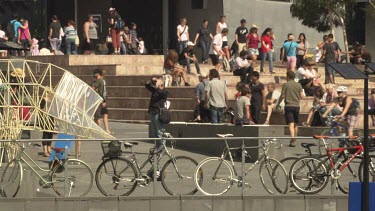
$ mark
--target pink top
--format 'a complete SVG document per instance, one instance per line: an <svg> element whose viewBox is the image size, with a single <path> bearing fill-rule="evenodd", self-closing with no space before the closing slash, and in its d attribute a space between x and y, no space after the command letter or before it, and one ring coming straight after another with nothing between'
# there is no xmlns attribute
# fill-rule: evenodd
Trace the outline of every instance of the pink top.
<svg viewBox="0 0 375 211"><path fill-rule="evenodd" d="M29 39L29 27L28 27L24 29L20 28L19 29L20 36L20 40L25 40Z"/></svg>
<svg viewBox="0 0 375 211"><path fill-rule="evenodd" d="M259 37L256 33L256 36L251 35L253 34L248 34L247 37L248 44L249 48L258 49L258 45L260 41L259 38Z"/></svg>

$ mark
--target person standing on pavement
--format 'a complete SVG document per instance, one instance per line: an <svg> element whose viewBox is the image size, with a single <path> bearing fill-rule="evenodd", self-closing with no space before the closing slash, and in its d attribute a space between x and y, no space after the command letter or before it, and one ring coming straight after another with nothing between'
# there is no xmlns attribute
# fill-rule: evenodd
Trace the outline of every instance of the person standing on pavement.
<svg viewBox="0 0 375 211"><path fill-rule="evenodd" d="M109 17L108 22L111 28L111 32L112 44L114 49L114 53L112 54L119 55L120 55L121 44L120 37L120 31L123 27L123 22L120 15L118 13L115 8L110 8L109 11Z"/></svg>
<svg viewBox="0 0 375 211"><path fill-rule="evenodd" d="M283 84L282 89L281 95L278 102L277 107L278 108L280 108L281 103L284 99L285 107L284 109L285 113L285 118L286 122L289 127L289 129L292 139L289 146L291 147L295 147L296 145L296 140L295 138L298 134L299 113L300 111L300 102L301 100L304 96L302 87L300 83L296 82L295 81L295 73L292 71L287 71L287 83Z"/></svg>
<svg viewBox="0 0 375 211"><path fill-rule="evenodd" d="M296 65L297 69L301 67L303 63L303 62L306 58L306 56L308 52L309 44L307 40L306 39L306 35L304 33L300 33L299 38L297 52L297 61Z"/></svg>
<svg viewBox="0 0 375 211"><path fill-rule="evenodd" d="M131 28L129 32L130 36L131 45L130 46L130 50L133 55L134 55L138 54L138 46L139 42L137 32L137 27L136 23L131 23Z"/></svg>
<svg viewBox="0 0 375 211"><path fill-rule="evenodd" d="M205 100L206 98L206 108L209 106L211 123L221 123L223 122L223 118L224 110L227 104L228 98L227 88L225 83L219 79L219 72L215 69L211 69L209 73L209 76L210 80L207 86L205 87L206 95Z"/></svg>
<svg viewBox="0 0 375 211"><path fill-rule="evenodd" d="M87 55L91 55L95 54L95 51L97 43L98 37L97 28L98 28L97 24L93 21L93 17L89 15L85 23L84 24L84 42L83 46L84 54Z"/></svg>
<svg viewBox="0 0 375 211"><path fill-rule="evenodd" d="M208 85L209 82L205 73L201 73L199 77L199 81L200 81L196 87L196 88L195 92L198 105L198 114L196 120L200 122L206 122L204 123L210 122L210 115L209 110L205 108L205 99L206 101L205 89Z"/></svg>
<svg viewBox="0 0 375 211"><path fill-rule="evenodd" d="M323 49L323 54L321 58L321 62L323 59L325 63L325 84L332 83L330 84L335 84L334 79L334 71L330 64L335 63L335 60L337 56L337 51L335 46L333 43L333 34L330 34L329 33L327 42L324 44Z"/></svg>
<svg viewBox="0 0 375 211"><path fill-rule="evenodd" d="M222 30L220 34L216 34L211 44L209 52L209 55L211 59L212 63L215 67L215 69L219 71L221 66L220 62L219 61L219 56L225 56L225 52L223 50L223 42L224 44L223 38L227 36L228 32L228 29L226 28Z"/></svg>
<svg viewBox="0 0 375 211"><path fill-rule="evenodd" d="M93 72L95 80L92 84L92 87L103 100L101 104L99 106L94 115L94 119L97 125L101 126L100 118L101 119L102 119L102 115L103 103L105 103L105 83L103 79L103 71L99 69L97 69Z"/></svg>
<svg viewBox="0 0 375 211"><path fill-rule="evenodd" d="M295 72L296 68L297 57L296 56L296 51L298 47L298 45L294 40L294 35L290 33L289 35L288 33L288 41L283 44L282 54L281 58L283 59L285 54L287 57L287 61L286 65L287 71L291 71ZM284 64L284 60L282 59L281 60L281 63Z"/></svg>
<svg viewBox="0 0 375 211"><path fill-rule="evenodd" d="M200 46L202 49L202 62L203 64L208 63L208 51L210 47L209 45L210 39L213 40L213 36L209 28L208 27L208 21L207 19L203 19L203 21L202 25L198 31L195 38L194 42L195 46L197 43L198 37Z"/></svg>
<svg viewBox="0 0 375 211"><path fill-rule="evenodd" d="M187 19L185 18L181 18L180 23L181 24L177 26L177 35L179 47L178 45L179 52L177 53L181 53L187 46L189 40L189 27L187 25Z"/></svg>
<svg viewBox="0 0 375 211"><path fill-rule="evenodd" d="M190 63L194 63L196 68L197 74L200 74L200 68L198 62L198 61L193 50L194 46L194 42L193 44L191 41L189 41L186 48L182 50L182 51L179 56L179 64L183 66L187 66L187 71L189 75L191 72Z"/></svg>
<svg viewBox="0 0 375 211"><path fill-rule="evenodd" d="M11 42L17 43L18 39L18 34L19 28L21 28L25 29L26 27L23 26L18 20L18 15L13 15L13 19L8 23L10 26L8 26L7 31L8 29L7 34L8 40L13 41ZM22 50L20 50L14 51L16 50L11 50L11 55L15 57L17 52L18 56L21 56L22 54Z"/></svg>
<svg viewBox="0 0 375 211"><path fill-rule="evenodd" d="M102 77L104 85L103 94L103 100L101 114L103 116L103 120L105 131L109 134L113 135L113 134L109 129L108 113L107 96L107 85L105 80L106 74L107 76L107 72L108 71L104 70L102 72Z"/></svg>
<svg viewBox="0 0 375 211"><path fill-rule="evenodd" d="M219 34L222 34L224 29L228 29L228 27L225 21L226 21L226 16L222 15L221 17L220 15L220 21L217 23L216 28L216 34L215 36ZM222 38L223 43L222 46L221 46L225 56L229 61L230 59L230 54L229 47L228 43L227 34Z"/></svg>
<svg viewBox="0 0 375 211"><path fill-rule="evenodd" d="M28 20L24 19L23 18L22 25L24 27L19 27L18 32L18 44L22 45L23 48L28 50L24 50L24 56L28 56L30 54L30 50L31 36L29 29L29 25Z"/></svg>
<svg viewBox="0 0 375 211"><path fill-rule="evenodd" d="M59 21L57 16L55 15L52 16L52 21L49 26L49 39L52 51L56 56L56 52L60 50L59 49L61 44L60 38L63 33L60 22Z"/></svg>
<svg viewBox="0 0 375 211"><path fill-rule="evenodd" d="M248 46L247 44L248 50L248 57L249 55L252 61L251 65L254 67L255 67L257 59L257 58L259 55L259 46L260 40L258 34L258 28L256 25L252 25L250 31L250 32L247 36L247 40Z"/></svg>
<svg viewBox="0 0 375 211"><path fill-rule="evenodd" d="M65 34L66 38L65 40L66 50L66 54L68 55L72 54L77 55L77 51L76 40L77 32L75 28L75 22L72 20L68 20L68 25L65 29Z"/></svg>
<svg viewBox="0 0 375 211"><path fill-rule="evenodd" d="M241 51L245 50L245 51L247 50L246 45L247 47L246 41L247 41L246 37L248 33L248 29L246 27L246 21L247 20L243 19L239 22L242 24L236 30L235 35L235 39L238 49L237 54L236 52L236 56L237 58Z"/></svg>
<svg viewBox="0 0 375 211"><path fill-rule="evenodd" d="M266 110L266 92L264 84L259 81L259 76L260 76L259 72L255 71L253 71L251 77L251 82L250 86L251 94L251 102L250 111L252 119L253 120L255 124L261 124L260 120L260 116L261 110Z"/></svg>
<svg viewBox="0 0 375 211"><path fill-rule="evenodd" d="M149 129L149 138L159 138L160 130L164 129L164 125L159 119L160 108L165 108L165 106L168 96L168 92L164 87L163 82L162 80L155 77L154 76L151 80L147 81L145 85L146 89L150 91L151 93L151 97L149 106L149 110L148 110L150 118ZM161 141L160 140L156 142L156 144L155 148L157 152L159 150L161 146L165 144L165 140Z"/></svg>

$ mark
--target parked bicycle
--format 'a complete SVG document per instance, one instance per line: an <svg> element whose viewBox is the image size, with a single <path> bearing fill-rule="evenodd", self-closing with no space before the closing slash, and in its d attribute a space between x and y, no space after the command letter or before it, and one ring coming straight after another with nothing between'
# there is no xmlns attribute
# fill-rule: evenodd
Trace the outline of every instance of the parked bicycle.
<svg viewBox="0 0 375 211"><path fill-rule="evenodd" d="M362 155L364 150L361 142L361 138L355 137L351 137L350 140L351 146L349 147L329 148L326 139L331 138L327 136L314 136L315 139L318 139L324 143L327 154L324 158L320 159L315 156L306 156L299 159L292 165L289 174L292 184L300 193L307 194L313 194L322 191L326 186L329 180L329 177L334 180L335 186L343 192L347 194L349 190L349 182L356 181L362 181L363 169L363 160ZM371 154L369 167L370 169L371 180L374 181L375 177L375 156Z"/></svg>
<svg viewBox="0 0 375 211"><path fill-rule="evenodd" d="M157 158L157 164L165 154L169 159L164 165L161 170L159 178L165 191L171 195L194 195L197 191L194 185L193 177L194 171L198 163L192 158L185 156L174 156L173 151L175 147L175 141L172 140L170 150L164 144L161 149L157 150L151 148L147 159L140 165L136 156L133 151L133 146L138 145L138 142L130 142L114 141L109 144L114 148L109 151L113 151L103 157L103 161L99 166L96 173L95 178L96 183L101 193L107 196L126 196L131 194L137 186L142 187L148 186L158 175L153 175L153 167L146 172L141 172L149 162L152 166L154 162L154 155L156 152ZM131 155L128 157L121 157L121 144L123 144L126 149L130 149ZM161 137L166 138L174 138L168 133L162 130Z"/></svg>
<svg viewBox="0 0 375 211"><path fill-rule="evenodd" d="M340 123L339 122L337 118L333 116L327 116L327 118L326 125L330 128L322 130L321 136L346 136L347 128L346 126ZM344 145L343 144L347 141L344 139L340 139L337 141L332 140L334 139L327 138L329 139L325 140L328 145L329 148L343 147ZM326 151L325 147L323 142L319 139L319 147L318 147L320 155L325 155ZM362 136L363 133L361 129L358 129L353 131L354 135L358 136Z"/></svg>
<svg viewBox="0 0 375 211"><path fill-rule="evenodd" d="M55 155L51 163L50 167L46 169L37 164L28 154L26 151L26 146L23 142L22 145L18 144L20 148L20 153L6 165L1 179L0 188L1 195L4 197L15 197L17 194L23 182L24 168L27 167L39 178L39 183L42 188L48 188L52 187L56 194L62 197L81 197L86 195L91 189L93 182L93 174L91 168L84 162L80 160L67 158L65 148L51 148L55 151ZM44 172L48 174L44 175L38 172ZM41 145L34 144L37 148ZM32 165L36 166L35 169Z"/></svg>
<svg viewBox="0 0 375 211"><path fill-rule="evenodd" d="M238 173L235 167L231 150L236 150L239 148L230 148L226 138L234 135L231 134L218 134L218 136L224 139L225 147L221 156L222 157L210 157L203 160L199 163L195 171L194 177L195 185L200 192L205 195L221 195L225 193L235 184L241 188L243 184L246 187L250 187L250 183L245 183L242 177ZM286 170L278 160L269 157L267 153L269 148L269 143L278 143L276 139L262 141L261 147L246 147L243 150L250 148L262 148L264 153L244 174L246 176L254 167L256 165L260 163L259 174L261 182L266 191L271 194L278 193L286 194L288 186L288 178ZM230 163L225 159L229 156ZM247 154L246 150L244 153Z"/></svg>

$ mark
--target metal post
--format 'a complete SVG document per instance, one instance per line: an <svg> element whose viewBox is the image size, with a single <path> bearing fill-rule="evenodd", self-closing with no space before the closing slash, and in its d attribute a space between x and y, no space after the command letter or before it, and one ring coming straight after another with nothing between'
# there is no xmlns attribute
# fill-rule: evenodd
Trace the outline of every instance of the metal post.
<svg viewBox="0 0 375 211"><path fill-rule="evenodd" d="M166 57L168 49L168 45L169 27L169 1L167 0L163 0L163 28L162 26L163 32L163 53L164 57Z"/></svg>
<svg viewBox="0 0 375 211"><path fill-rule="evenodd" d="M364 158L363 163L364 161L363 176L363 185L362 206L362 210L365 211L369 211L369 130L368 123L369 125L368 118L368 74L365 70L365 73L367 77L364 81L364 123L363 121L364 129Z"/></svg>
<svg viewBox="0 0 375 211"><path fill-rule="evenodd" d="M245 157L245 147L244 140L242 140L242 154L241 158L242 156L241 167L241 176L242 182L241 191L241 195L244 196L245 186L245 179L244 181L245 175L244 169Z"/></svg>
<svg viewBox="0 0 375 211"><path fill-rule="evenodd" d="M77 26L78 24L78 0L74 0L74 19L76 20L74 20Z"/></svg>
<svg viewBox="0 0 375 211"><path fill-rule="evenodd" d="M155 140L154 143L154 153L153 158L154 156L153 169L153 196L156 196L157 193L156 192L157 174L158 159L157 154L157 147L156 149L157 143L156 145L157 140Z"/></svg>

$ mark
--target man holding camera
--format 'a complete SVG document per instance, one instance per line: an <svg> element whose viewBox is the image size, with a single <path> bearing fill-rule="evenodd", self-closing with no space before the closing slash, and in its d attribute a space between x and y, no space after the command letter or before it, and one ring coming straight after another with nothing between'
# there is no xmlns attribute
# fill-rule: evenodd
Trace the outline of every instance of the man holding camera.
<svg viewBox="0 0 375 211"><path fill-rule="evenodd" d="M160 78L153 77L152 79L146 82L145 87L151 92L151 96L149 108L150 121L149 126L149 138L159 138L159 134L160 130L164 128L164 124L159 120L160 109L165 108L166 100L167 102L168 92L164 87L162 79ZM156 144L156 149L157 149L164 144L163 141L158 141Z"/></svg>

